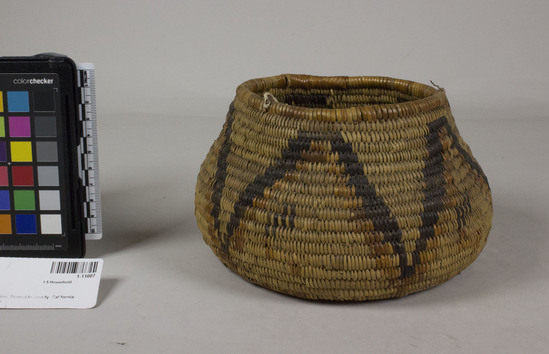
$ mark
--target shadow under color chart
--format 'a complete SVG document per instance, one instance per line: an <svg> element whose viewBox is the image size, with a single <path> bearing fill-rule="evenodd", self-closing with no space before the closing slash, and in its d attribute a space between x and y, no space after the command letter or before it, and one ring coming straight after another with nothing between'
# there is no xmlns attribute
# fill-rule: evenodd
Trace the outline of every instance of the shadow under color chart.
<svg viewBox="0 0 549 354"><path fill-rule="evenodd" d="M0 245L9 235L10 241L26 238L25 244L29 243L29 237L34 237L42 247L60 248L64 242L59 245L59 240L48 242L48 237L63 237L65 224L63 209L65 191L62 182L63 160L60 156L63 142L60 124L60 115L56 84L57 74L46 74L42 79L49 85L21 85L22 89L15 89L14 85L18 79L23 83L28 83L22 75L0 74Z"/></svg>

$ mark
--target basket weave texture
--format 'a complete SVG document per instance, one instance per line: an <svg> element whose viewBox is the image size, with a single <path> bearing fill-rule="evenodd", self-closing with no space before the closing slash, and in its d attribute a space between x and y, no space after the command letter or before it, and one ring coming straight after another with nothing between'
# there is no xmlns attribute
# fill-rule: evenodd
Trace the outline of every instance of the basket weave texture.
<svg viewBox="0 0 549 354"><path fill-rule="evenodd" d="M491 227L492 205L490 188L485 175L456 127L444 90L409 81L383 77L321 77L301 75L283 75L247 81L238 87L236 96L229 109L224 127L201 166L195 193L195 215L205 241L226 266L251 282L275 291L307 299L345 301L359 301L400 297L433 287L455 276L475 260L484 246Z"/></svg>

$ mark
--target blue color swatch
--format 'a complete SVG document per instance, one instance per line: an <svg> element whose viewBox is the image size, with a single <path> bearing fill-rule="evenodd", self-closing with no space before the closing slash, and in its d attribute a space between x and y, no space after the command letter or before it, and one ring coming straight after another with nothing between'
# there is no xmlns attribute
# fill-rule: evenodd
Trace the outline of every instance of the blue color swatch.
<svg viewBox="0 0 549 354"><path fill-rule="evenodd" d="M16 220L16 230L17 234L36 234L37 232L36 216L34 215L17 215L15 216Z"/></svg>
<svg viewBox="0 0 549 354"><path fill-rule="evenodd" d="M7 91L8 103L8 112L29 112L29 95L27 91Z"/></svg>
<svg viewBox="0 0 549 354"><path fill-rule="evenodd" d="M9 191L5 190L0 190L0 210L10 210L10 200Z"/></svg>

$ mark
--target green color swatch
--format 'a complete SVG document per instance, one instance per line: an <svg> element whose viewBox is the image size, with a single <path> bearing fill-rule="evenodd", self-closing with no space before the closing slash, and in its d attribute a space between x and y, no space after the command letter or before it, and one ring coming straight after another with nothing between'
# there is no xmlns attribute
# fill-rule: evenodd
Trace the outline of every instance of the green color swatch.
<svg viewBox="0 0 549 354"><path fill-rule="evenodd" d="M15 210L35 210L35 200L34 191L30 190L14 190L14 206Z"/></svg>

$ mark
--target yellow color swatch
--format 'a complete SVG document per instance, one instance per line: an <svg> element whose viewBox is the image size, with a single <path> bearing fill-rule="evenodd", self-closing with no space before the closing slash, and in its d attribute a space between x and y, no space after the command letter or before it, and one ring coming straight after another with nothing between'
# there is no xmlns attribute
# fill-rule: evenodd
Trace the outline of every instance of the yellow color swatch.
<svg viewBox="0 0 549 354"><path fill-rule="evenodd" d="M11 219L10 215L0 215L0 234L12 234Z"/></svg>
<svg viewBox="0 0 549 354"><path fill-rule="evenodd" d="M3 109L3 93L4 92L0 91L0 112L1 112L5 111Z"/></svg>
<svg viewBox="0 0 549 354"><path fill-rule="evenodd" d="M12 162L32 162L32 151L31 142L27 142L23 141L24 142L11 142L10 144L11 148L11 152Z"/></svg>

